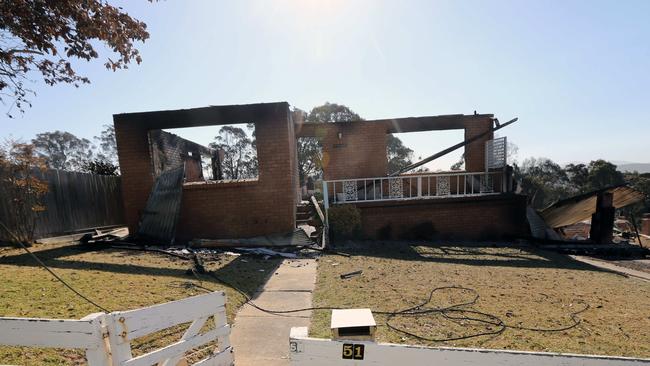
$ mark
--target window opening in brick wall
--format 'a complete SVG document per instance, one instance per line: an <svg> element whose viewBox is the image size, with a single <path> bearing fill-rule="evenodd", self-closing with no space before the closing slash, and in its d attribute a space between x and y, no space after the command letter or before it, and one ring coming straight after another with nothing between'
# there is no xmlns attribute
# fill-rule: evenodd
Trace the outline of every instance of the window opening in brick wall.
<svg viewBox="0 0 650 366"><path fill-rule="evenodd" d="M322 146L318 139L313 137L299 137L296 142L297 150L299 180L301 195L303 199L309 199L310 196L315 194L318 196L317 192L321 192L323 173L323 155Z"/></svg>
<svg viewBox="0 0 650 366"><path fill-rule="evenodd" d="M464 141L464 130L461 129L457 130L425 131L419 132L397 133L388 136L387 150L388 168L389 174L400 169L400 168L419 161L458 143ZM442 172L465 169L464 152L464 148L461 148L446 155L417 168L409 173L422 172Z"/></svg>
<svg viewBox="0 0 650 366"><path fill-rule="evenodd" d="M181 128L149 131L149 137L155 176L159 175L162 171L177 167L184 163L186 174L185 179L186 183L195 182L256 180L259 175L255 128L255 123L240 123L227 125Z"/></svg>

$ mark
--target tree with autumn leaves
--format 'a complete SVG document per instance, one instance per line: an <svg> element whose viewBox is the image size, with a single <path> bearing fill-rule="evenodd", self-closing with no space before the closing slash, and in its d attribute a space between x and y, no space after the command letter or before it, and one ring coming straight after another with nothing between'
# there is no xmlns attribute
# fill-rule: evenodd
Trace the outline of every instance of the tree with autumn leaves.
<svg viewBox="0 0 650 366"><path fill-rule="evenodd" d="M3 215L4 221L0 222L0 239L11 242L20 242L29 246L33 240L37 213L45 210L41 200L48 190L47 182L39 178L46 169L45 160L38 156L33 145L9 140L0 150L0 195L4 200L2 209L8 214Z"/></svg>
<svg viewBox="0 0 650 366"><path fill-rule="evenodd" d="M63 83L72 84L76 86L91 82L88 78L75 72L73 63L78 60L91 61L100 57L96 47L103 45L113 53L106 56L104 63L106 68L111 70L126 69L131 62L141 63L140 52L133 45L137 42L143 42L149 38L145 23L129 16L122 8L114 6L103 0L80 0L58 1L34 0L12 0L0 2L0 102L8 106L7 114L11 117L15 109L21 112L31 105L30 98L35 93L27 86L33 77L38 77L48 85Z"/></svg>

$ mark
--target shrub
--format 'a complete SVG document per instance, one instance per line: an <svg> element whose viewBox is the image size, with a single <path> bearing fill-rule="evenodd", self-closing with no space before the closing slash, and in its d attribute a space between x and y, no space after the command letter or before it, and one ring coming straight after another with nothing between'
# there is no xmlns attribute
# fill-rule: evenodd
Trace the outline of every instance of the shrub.
<svg viewBox="0 0 650 366"><path fill-rule="evenodd" d="M323 194L321 192L317 191L315 191L313 195L316 199L317 201L322 202L323 200Z"/></svg>
<svg viewBox="0 0 650 366"><path fill-rule="evenodd" d="M427 221L414 225L409 231L406 239L421 240L432 240L436 238L437 232L432 222Z"/></svg>
<svg viewBox="0 0 650 366"><path fill-rule="evenodd" d="M328 217L330 229L330 234L333 239L337 239L354 238L359 236L361 227L361 214L358 208L353 205L347 204L332 206L328 211Z"/></svg>
<svg viewBox="0 0 650 366"><path fill-rule="evenodd" d="M392 226L390 223L383 226L379 229L378 228L377 235L378 239L383 240L390 240L392 237Z"/></svg>

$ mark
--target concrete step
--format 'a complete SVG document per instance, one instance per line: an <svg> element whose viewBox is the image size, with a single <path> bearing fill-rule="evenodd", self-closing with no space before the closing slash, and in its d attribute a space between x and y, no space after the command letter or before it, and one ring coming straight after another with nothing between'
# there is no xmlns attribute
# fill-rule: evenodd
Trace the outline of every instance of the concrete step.
<svg viewBox="0 0 650 366"><path fill-rule="evenodd" d="M308 219L312 217L313 215L309 212L297 212L296 215L296 219Z"/></svg>

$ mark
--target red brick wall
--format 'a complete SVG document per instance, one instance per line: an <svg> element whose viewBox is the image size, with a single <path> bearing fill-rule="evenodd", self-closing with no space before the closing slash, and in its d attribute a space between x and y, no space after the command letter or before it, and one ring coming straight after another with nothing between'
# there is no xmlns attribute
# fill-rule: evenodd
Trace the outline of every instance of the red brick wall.
<svg viewBox="0 0 650 366"><path fill-rule="evenodd" d="M360 210L362 218L362 232L365 237L371 239L389 239L382 236L381 232L386 232L385 226L390 225L390 239L408 238L412 233L415 226L424 223L432 223L438 238L451 239L486 240L500 238L511 238L517 236L524 236L528 234L528 227L526 219L526 196L510 195L501 196L492 196L438 200L425 200L394 202L361 203L356 205Z"/></svg>
<svg viewBox="0 0 650 366"><path fill-rule="evenodd" d="M181 212L177 235L180 240L196 238L226 238L247 237L265 234L289 232L294 229L297 185L295 177L295 143L293 125L289 119L288 109L283 117L255 121L259 170L259 180L247 182L188 184L184 185ZM115 125L122 179L126 218L130 230L136 233L140 214L145 206L153 182L152 165L147 136L147 130L127 121L116 121ZM184 127L180 122L179 125L167 128Z"/></svg>
<svg viewBox="0 0 650 366"><path fill-rule="evenodd" d="M493 133L489 133L484 137L470 144L465 147L465 171L472 172L485 171L485 146L486 142L493 139ZM465 138L466 140L491 130L493 123L491 118L487 117L483 118L475 118L465 122Z"/></svg>
<svg viewBox="0 0 650 366"><path fill-rule="evenodd" d="M388 137L384 125L371 122L353 122L351 123L324 124L317 130L323 146L324 180L333 180L355 178L363 178L384 176L388 174L387 167L386 145ZM493 133L489 133L484 137L470 144L465 147L466 171L477 172L485 170L485 143L493 138ZM493 123L492 119L486 116L469 118L465 123L465 139L471 138L491 130ZM339 141L338 132L342 133L342 137ZM440 150L446 147L441 145Z"/></svg>
<svg viewBox="0 0 650 366"><path fill-rule="evenodd" d="M323 148L323 171L325 180L332 180L354 178L378 177L387 175L387 157L386 153L387 137L386 131L375 124L363 122L353 122L344 124L331 124L324 130L322 142ZM340 141L338 137L339 131L342 135Z"/></svg>
<svg viewBox="0 0 650 366"><path fill-rule="evenodd" d="M155 176L157 176L164 171L173 168L180 167L184 164L189 151L196 155L203 153L208 158L211 156L205 154L206 147L191 141L182 138L174 134L161 130L153 130L149 131L150 153L152 156L153 167Z"/></svg>
<svg viewBox="0 0 650 366"><path fill-rule="evenodd" d="M130 232L136 233L141 213L144 208L154 181L152 163L149 146L148 133L146 129L133 124L119 123L115 123L115 129L122 184L122 188L126 223L128 224Z"/></svg>

